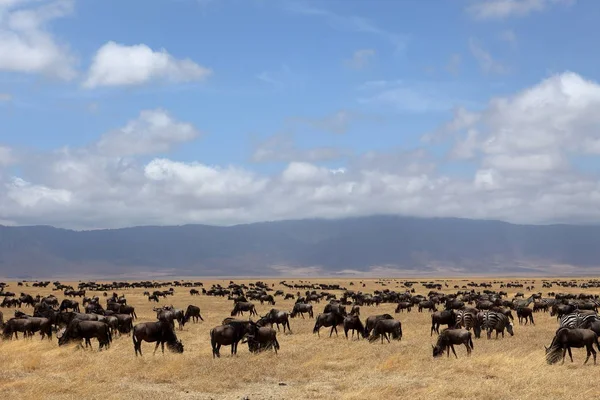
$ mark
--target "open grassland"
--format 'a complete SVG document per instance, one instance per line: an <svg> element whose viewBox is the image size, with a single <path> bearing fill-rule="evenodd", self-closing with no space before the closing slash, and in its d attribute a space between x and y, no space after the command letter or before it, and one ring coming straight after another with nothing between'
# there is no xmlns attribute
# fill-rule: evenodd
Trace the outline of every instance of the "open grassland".
<svg viewBox="0 0 600 400"><path fill-rule="evenodd" d="M135 358L131 336L116 337L109 350L98 352L98 342L93 339L94 351L83 351L72 345L58 348L57 339L40 341L39 335L27 340L0 341L0 394L7 399L35 398L127 399L239 399L246 396L251 399L378 399L382 398L439 399L567 399L600 397L600 366L584 365L585 349L574 349L574 364L546 365L543 345L549 345L558 324L548 313L534 313L536 326L520 326L515 320L515 336L497 340L475 339L473 355L467 359L465 346L456 347L459 358L432 359L432 349L436 336L430 337L431 316L428 312L418 313L415 307L411 313L394 314L394 304L361 307L361 320L372 314L390 313L401 320L404 336L400 342L370 344L365 340L345 340L342 328L339 337L328 338L328 328L322 329L320 338L313 334L314 319L291 318L292 335L278 333L281 351L276 355L270 351L259 354L250 354L246 345L240 344L237 356L231 358L228 346L221 349L222 359L212 359L209 331L231 312L233 302L221 297L191 296L188 288L175 288L175 295L159 303L186 309L189 304L200 305L205 322L194 324L190 322L177 334L186 347L183 354L170 353L151 355L155 344L143 343L144 356ZM129 304L135 306L139 322L156 320L156 316L152 309L156 304L143 295L144 289L130 289L117 292L126 296ZM337 283L350 289L371 292L384 289L376 280L363 280L365 287L360 284L349 286L350 279L305 279L306 283ZM535 288L546 296L548 291L600 294L600 289L561 288L543 289L539 277L535 282ZM16 282L9 282L9 291L46 295L52 293L51 288L17 287ZM277 297L276 309L291 311L294 301ZM465 285L467 280L447 280L449 287L441 291L455 292L454 285ZM402 291L401 280L388 280L386 289ZM215 282L227 286L230 280L202 280L206 289ZM256 302L258 312L261 316L274 307ZM263 280L288 293L297 293L280 285L279 280ZM417 283L416 293L425 295L430 291ZM315 304L315 317L326 304ZM14 309L2 309L7 320ZM520 289L507 289L510 298ZM246 284L256 280L234 280ZM31 313L32 308L23 308L24 312ZM53 292L62 300L63 293ZM291 285L300 281L289 279ZM498 283L491 289L500 290Z"/></svg>

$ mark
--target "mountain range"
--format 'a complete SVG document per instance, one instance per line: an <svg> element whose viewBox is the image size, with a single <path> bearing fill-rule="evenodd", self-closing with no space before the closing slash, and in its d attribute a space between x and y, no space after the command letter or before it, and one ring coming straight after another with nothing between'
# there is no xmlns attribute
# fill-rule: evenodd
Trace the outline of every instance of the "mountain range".
<svg viewBox="0 0 600 400"><path fill-rule="evenodd" d="M597 273L600 265L600 226L556 225L519 225L498 221L439 218L428 219L391 216L374 216L333 220L313 219L256 223L224 227L203 225L163 226L146 226L116 229L77 231L46 226L0 227L0 276L23 279L50 277L149 277L196 276L313 276L322 275L392 276L511 275L581 275Z"/></svg>

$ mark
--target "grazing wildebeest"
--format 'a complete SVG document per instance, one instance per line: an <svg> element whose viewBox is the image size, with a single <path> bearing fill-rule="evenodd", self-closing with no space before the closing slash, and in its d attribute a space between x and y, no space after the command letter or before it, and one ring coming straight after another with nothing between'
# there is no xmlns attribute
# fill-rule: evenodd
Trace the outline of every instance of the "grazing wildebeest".
<svg viewBox="0 0 600 400"><path fill-rule="evenodd" d="M190 295L198 295L201 293L196 289L190 289Z"/></svg>
<svg viewBox="0 0 600 400"><path fill-rule="evenodd" d="M69 324L59 340L59 346L62 346L72 340L80 340L85 339L86 348L91 345L90 339L96 337L99 342L99 351L104 347L108 348L112 340L112 335L109 327L106 323L97 321L84 321L77 319L73 319ZM78 346L82 346L80 342Z"/></svg>
<svg viewBox="0 0 600 400"><path fill-rule="evenodd" d="M396 340L401 340L402 334L401 322L397 320L389 319L381 319L376 322L371 335L368 340L372 343L376 341L380 336L382 344L384 338L391 344L388 333L391 334L392 338Z"/></svg>
<svg viewBox="0 0 600 400"><path fill-rule="evenodd" d="M238 344L243 338L252 328L255 324L251 321L244 321L230 320L228 323L214 328L210 330L211 345L213 354L213 358L220 357L220 348L224 345L231 345L231 354L233 355L237 354L237 348Z"/></svg>
<svg viewBox="0 0 600 400"><path fill-rule="evenodd" d="M429 300L425 300L427 301L422 301L418 303L418 312L422 312L423 309L427 309L431 312L437 311L437 309L436 305L433 301Z"/></svg>
<svg viewBox="0 0 600 400"><path fill-rule="evenodd" d="M159 299L157 295L153 294L154 295L149 295L148 297L148 301L160 302L159 301Z"/></svg>
<svg viewBox="0 0 600 400"><path fill-rule="evenodd" d="M271 305L275 305L275 300L273 296L271 295L264 295L260 296L259 300L261 304L261 305L265 302L269 303Z"/></svg>
<svg viewBox="0 0 600 400"><path fill-rule="evenodd" d="M579 348L586 347L587 355L584 364L588 362L590 355L593 355L594 360L594 364L596 364L596 352L593 348L594 343L600 352L600 345L598 342L598 337L596 333L589 329L583 329L577 328L573 329L565 328L559 328L556 333L549 347L545 347L546 353L546 359L549 364L555 364L561 357L561 349L562 351L562 364L565 360L566 352L568 351L571 361L573 361L571 350L572 347Z"/></svg>
<svg viewBox="0 0 600 400"><path fill-rule="evenodd" d="M18 339L18 332L22 332L25 338L29 336L29 327L32 323L26 318L11 318L4 324L3 331L3 339L12 339L12 336L14 333L15 339Z"/></svg>
<svg viewBox="0 0 600 400"><path fill-rule="evenodd" d="M457 359L458 358L454 348L454 344L464 344L467 349L467 355L469 356L474 348L471 334L472 333L464 329L444 329L439 335L435 346L432 345L433 349L433 356L438 357L443 355L444 350L447 350L447 356L449 357L450 348Z"/></svg>
<svg viewBox="0 0 600 400"><path fill-rule="evenodd" d="M298 314L300 314L304 320L304 313L308 313L309 317L312 318L314 317L312 304L300 303L295 303L292 311L289 316L293 318Z"/></svg>
<svg viewBox="0 0 600 400"><path fill-rule="evenodd" d="M365 329L358 315L352 315L345 317L343 323L344 331L346 339L349 339L347 334L350 329L351 331L351 338L353 338L355 331L359 340L361 335L365 338L368 336L365 332Z"/></svg>
<svg viewBox="0 0 600 400"><path fill-rule="evenodd" d="M277 332L270 327L261 327L254 325L250 325L250 328L244 339L243 338L242 343L247 342L250 352L258 352L272 348L273 348L276 355L280 347L279 343L276 338Z"/></svg>
<svg viewBox="0 0 600 400"><path fill-rule="evenodd" d="M319 332L321 327L331 327L330 338L335 330L336 336L338 335L337 329L337 325L341 325L345 317L337 311L331 311L333 312L319 314L316 319L315 325L313 329L313 334L317 333L320 338L320 334Z"/></svg>
<svg viewBox="0 0 600 400"><path fill-rule="evenodd" d="M64 299L61 303L59 309L60 312L69 310L76 312L80 312L79 302L72 300L68 299Z"/></svg>
<svg viewBox="0 0 600 400"><path fill-rule="evenodd" d="M392 320L394 318L389 314L383 314L379 315L371 316L366 319L365 326L365 333L368 337L378 321L384 319L388 319Z"/></svg>
<svg viewBox="0 0 600 400"><path fill-rule="evenodd" d="M280 330L279 325L283 325L284 334L286 331L286 327L290 333L292 333L289 321L289 315L287 312L274 309L271 309L266 315L261 318L262 321L272 325L276 324L278 332Z"/></svg>
<svg viewBox="0 0 600 400"><path fill-rule="evenodd" d="M258 316L258 314L256 311L255 306L253 303L247 302L236 302L230 316L243 315L244 311L249 312L251 317L253 315Z"/></svg>
<svg viewBox="0 0 600 400"><path fill-rule="evenodd" d="M447 324L448 328L453 328L456 324L456 315L453 309L446 309L448 310L438 311L434 312L431 316L431 322L432 320L430 334L431 337L434 331L439 334L439 327L443 324Z"/></svg>
<svg viewBox="0 0 600 400"><path fill-rule="evenodd" d="M294 299L296 297L293 294L289 293L287 293L284 298L286 300L290 299Z"/></svg>
<svg viewBox="0 0 600 400"><path fill-rule="evenodd" d="M143 340L150 343L156 342L156 345L153 354L155 354L160 344L163 355L165 342L170 350L176 353L183 353L184 347L181 341L177 339L175 332L170 322L160 320L155 322L149 322L137 324L133 329L132 341L133 340L135 354L142 356L141 344Z"/></svg>
<svg viewBox="0 0 600 400"><path fill-rule="evenodd" d="M204 321L200 313L200 308L196 306L192 305L188 305L184 317L187 322L191 317L193 322L198 322L198 320L200 320Z"/></svg>
<svg viewBox="0 0 600 400"><path fill-rule="evenodd" d="M399 301L395 310L395 313L399 313L404 311L405 310L408 312L410 312L412 308L412 303L407 301L401 301L400 303Z"/></svg>
<svg viewBox="0 0 600 400"><path fill-rule="evenodd" d="M517 308L516 312L518 317L519 324L523 323L524 321L525 325L529 322L533 325L535 325L533 317L533 310L527 307L522 307L524 308Z"/></svg>
<svg viewBox="0 0 600 400"><path fill-rule="evenodd" d="M324 308L323 314L324 313L336 312L344 316L348 315L347 314L346 308L345 306L338 303L328 303Z"/></svg>

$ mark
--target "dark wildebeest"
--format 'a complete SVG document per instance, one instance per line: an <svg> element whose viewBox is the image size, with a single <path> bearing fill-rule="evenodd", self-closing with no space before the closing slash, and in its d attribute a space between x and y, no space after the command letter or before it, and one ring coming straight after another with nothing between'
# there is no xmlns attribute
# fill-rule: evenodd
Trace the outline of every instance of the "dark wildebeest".
<svg viewBox="0 0 600 400"><path fill-rule="evenodd" d="M516 312L518 317L519 323L520 324L524 322L525 326L529 321L532 325L535 325L533 317L533 311L531 308L525 307L520 307L522 308L517 308Z"/></svg>
<svg viewBox="0 0 600 400"><path fill-rule="evenodd" d="M112 340L112 335L109 327L106 323L97 321L84 321L77 319L71 321L62 335L59 339L59 346L62 346L72 340L80 340L85 339L86 348L91 345L90 338L97 338L99 342L99 351L104 347L108 348ZM82 346L80 342L78 346Z"/></svg>
<svg viewBox="0 0 600 400"><path fill-rule="evenodd" d="M295 299L295 296L293 294L289 293L287 293L284 298L284 300L293 299Z"/></svg>
<svg viewBox="0 0 600 400"><path fill-rule="evenodd" d="M345 317L343 323L344 331L346 339L349 339L347 334L350 329L351 331L351 338L353 338L355 331L359 340L361 335L365 338L368 336L365 332L365 329L358 315L352 315Z"/></svg>
<svg viewBox="0 0 600 400"><path fill-rule="evenodd" d="M200 313L200 308L196 306L192 305L188 305L184 317L187 322L191 317L193 322L198 322L198 320L200 320L204 321Z"/></svg>
<svg viewBox="0 0 600 400"><path fill-rule="evenodd" d="M431 316L431 322L432 320L430 334L431 337L434 331L439 334L439 329L440 325L445 324L450 328L454 328L456 324L456 315L453 309L446 309L448 310L438 311L434 312Z"/></svg>
<svg viewBox="0 0 600 400"><path fill-rule="evenodd" d="M196 289L190 289L190 295L198 295L201 293Z"/></svg>
<svg viewBox="0 0 600 400"><path fill-rule="evenodd" d="M346 308L345 306L338 303L328 303L324 308L323 314L324 313L336 312L338 313L345 317L347 314Z"/></svg>
<svg viewBox="0 0 600 400"><path fill-rule="evenodd" d="M389 314L383 314L379 315L371 316L366 319L365 326L365 332L366 336L369 336L374 327L378 321L384 319L388 319L392 320L394 318Z"/></svg>
<svg viewBox="0 0 600 400"><path fill-rule="evenodd" d="M427 309L431 312L437 311L437 309L436 305L433 301L429 300L425 300L418 303L418 312L422 312L423 309Z"/></svg>
<svg viewBox="0 0 600 400"><path fill-rule="evenodd" d="M120 304L120 305L116 310L112 310L117 313L122 314L128 314L132 316L134 320L138 318L135 312L135 308L132 306L124 304Z"/></svg>
<svg viewBox="0 0 600 400"><path fill-rule="evenodd" d="M228 323L214 328L210 330L211 345L213 354L213 358L220 357L220 348L224 345L231 345L231 354L233 355L237 354L237 348L238 344L243 338L252 328L255 324L251 321L247 321L229 320Z"/></svg>
<svg viewBox="0 0 600 400"><path fill-rule="evenodd" d="M186 322L184 311L180 309L176 309L170 308L154 308L153 310L157 312L157 319L163 321L170 323L173 328L174 326L174 321L177 320L179 329L182 330Z"/></svg>
<svg viewBox="0 0 600 400"><path fill-rule="evenodd" d="M316 319L315 325L313 329L313 334L317 333L320 338L320 334L319 332L321 327L331 327L330 338L335 330L336 336L338 335L337 326L343 324L344 316L337 311L331 311L333 312L319 314Z"/></svg>
<svg viewBox="0 0 600 400"><path fill-rule="evenodd" d="M258 317L258 313L256 311L255 306L253 303L247 302L236 302L233 309L231 313L231 316L243 315L244 312L250 312L250 316L254 315Z"/></svg>
<svg viewBox="0 0 600 400"><path fill-rule="evenodd" d="M177 339L177 337L171 323L161 320L154 322L149 322L137 324L133 329L133 336L132 336L135 354L142 356L141 344L143 340L150 343L157 342L153 354L155 354L160 344L163 355L165 342L170 350L177 353L183 353L184 347L181 341Z"/></svg>
<svg viewBox="0 0 600 400"><path fill-rule="evenodd" d="M412 307L412 303L407 301L401 301L400 303L399 301L395 310L395 313L399 313L404 311L405 310L408 312L410 312Z"/></svg>
<svg viewBox="0 0 600 400"><path fill-rule="evenodd" d="M153 294L154 295L149 295L148 297L148 301L160 302L159 301L159 299L157 295Z"/></svg>
<svg viewBox="0 0 600 400"><path fill-rule="evenodd" d="M457 359L458 358L454 348L454 344L464 344L467 349L467 355L469 356L474 348L471 334L472 333L464 329L444 329L439 335L435 346L432 345L433 349L433 356L438 357L443 355L444 350L447 350L447 356L449 357L450 348Z"/></svg>
<svg viewBox="0 0 600 400"><path fill-rule="evenodd" d="M391 334L392 338L396 340L401 340L402 334L401 322L397 320L389 319L381 319L376 322L371 335L368 340L372 343L376 341L380 336L382 344L384 336L389 343L391 343L388 334Z"/></svg>
<svg viewBox="0 0 600 400"><path fill-rule="evenodd" d="M12 336L14 333L15 339L18 339L18 332L22 332L25 338L29 336L29 327L32 323L26 318L11 318L4 324L3 329L3 339L12 339Z"/></svg>
<svg viewBox="0 0 600 400"><path fill-rule="evenodd" d="M59 309L60 312L69 310L69 309L75 312L80 312L79 302L74 300L66 299L64 299L61 303Z"/></svg>
<svg viewBox="0 0 600 400"><path fill-rule="evenodd" d="M276 354L280 348L279 342L278 342L276 337L277 333L272 327L261 327L251 324L249 326L249 330L242 342L243 343L247 341L250 352L258 352L272 348L273 348Z"/></svg>
<svg viewBox="0 0 600 400"><path fill-rule="evenodd" d="M260 296L259 300L261 304L261 305L265 302L269 303L271 305L275 305L275 300L273 296L271 295L264 295Z"/></svg>
<svg viewBox="0 0 600 400"><path fill-rule="evenodd" d="M118 329L120 334L130 334L133 329L133 318L131 315L127 314L113 314L113 316L117 318L118 322Z"/></svg>
<svg viewBox="0 0 600 400"><path fill-rule="evenodd" d="M289 315L287 312L274 309L271 309L266 315L261 318L262 321L272 325L276 324L278 332L280 330L279 325L283 325L284 334L286 331L286 327L291 334L291 329L289 321Z"/></svg>
<svg viewBox="0 0 600 400"><path fill-rule="evenodd" d="M290 313L290 317L293 318L298 314L300 314L304 320L304 313L308 313L309 317L312 318L314 317L312 304L300 303L295 303L292 312Z"/></svg>
<svg viewBox="0 0 600 400"><path fill-rule="evenodd" d="M354 305L351 307L351 311L350 313L351 315L360 316L360 306L358 305Z"/></svg>
<svg viewBox="0 0 600 400"><path fill-rule="evenodd" d="M549 347L545 347L546 353L546 359L549 364L555 364L561 357L561 349L562 351L562 364L565 360L566 352L568 352L572 363L573 361L571 350L572 347L579 348L586 347L587 355L584 364L588 362L590 355L593 355L594 360L594 364L596 364L596 352L593 348L594 343L600 352L600 345L598 342L598 337L596 333L589 329L581 329L577 328L573 329L565 328L559 328L556 333Z"/></svg>

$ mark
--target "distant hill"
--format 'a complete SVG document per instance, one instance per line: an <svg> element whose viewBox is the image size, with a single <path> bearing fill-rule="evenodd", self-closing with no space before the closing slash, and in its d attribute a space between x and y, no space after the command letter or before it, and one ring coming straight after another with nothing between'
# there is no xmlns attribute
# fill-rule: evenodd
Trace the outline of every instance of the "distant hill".
<svg viewBox="0 0 600 400"><path fill-rule="evenodd" d="M157 276L163 275L212 276L261 276L314 274L333 275L341 273L369 273L382 275L405 274L434 274L438 275L536 273L540 275L547 271L557 274L584 273L600 266L600 226L548 225L543 226L517 225L501 222L445 218L425 219L390 216L376 216L333 220L316 219L258 223L225 227L198 225L172 226L149 226L107 230L75 231L44 226L12 227L0 226L0 276L26 278L62 276Z"/></svg>

